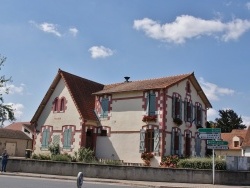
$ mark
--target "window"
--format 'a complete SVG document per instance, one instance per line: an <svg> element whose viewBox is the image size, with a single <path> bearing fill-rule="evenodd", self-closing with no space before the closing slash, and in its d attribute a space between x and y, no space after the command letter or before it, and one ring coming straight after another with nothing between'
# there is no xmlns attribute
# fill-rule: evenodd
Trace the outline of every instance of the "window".
<svg viewBox="0 0 250 188"><path fill-rule="evenodd" d="M234 141L234 147L239 147L239 141Z"/></svg>
<svg viewBox="0 0 250 188"><path fill-rule="evenodd" d="M60 112L64 112L65 110L65 99L63 97L60 102Z"/></svg>
<svg viewBox="0 0 250 188"><path fill-rule="evenodd" d="M101 132L100 136L107 136L107 130L101 130Z"/></svg>
<svg viewBox="0 0 250 188"><path fill-rule="evenodd" d="M70 149L71 148L71 144L72 132L71 128L65 128L63 138L63 148L66 149Z"/></svg>
<svg viewBox="0 0 250 188"><path fill-rule="evenodd" d="M173 119L180 118L178 119L182 119L182 102L180 96L173 96L172 101L172 115Z"/></svg>
<svg viewBox="0 0 250 188"><path fill-rule="evenodd" d="M42 134L42 148L48 148L50 135L50 131L48 127L47 129L45 128L44 127Z"/></svg>
<svg viewBox="0 0 250 188"><path fill-rule="evenodd" d="M28 133L29 135L30 133L30 131L26 129L24 129L24 132Z"/></svg>
<svg viewBox="0 0 250 188"><path fill-rule="evenodd" d="M149 152L159 152L159 129L150 129L144 130L143 128L140 132L140 153Z"/></svg>
<svg viewBox="0 0 250 188"><path fill-rule="evenodd" d="M202 127L202 122L203 124L202 119L202 108L201 104L197 103L195 107L195 122L197 127Z"/></svg>
<svg viewBox="0 0 250 188"><path fill-rule="evenodd" d="M191 82L187 81L186 86L186 91L187 93L191 93L190 83Z"/></svg>
<svg viewBox="0 0 250 188"><path fill-rule="evenodd" d="M182 136L180 130L180 129L173 128L172 130L171 139L171 155L177 155L181 156L182 154Z"/></svg>
<svg viewBox="0 0 250 188"><path fill-rule="evenodd" d="M56 112L58 111L58 98L55 98L55 99L53 103L53 111Z"/></svg>
<svg viewBox="0 0 250 188"><path fill-rule="evenodd" d="M192 122L193 118L193 106L191 102L192 101L185 100L184 107L184 120L187 122Z"/></svg>
<svg viewBox="0 0 250 188"><path fill-rule="evenodd" d="M147 111L149 116L155 115L156 107L156 95L153 93L148 93L148 96L147 101L148 99L147 106Z"/></svg>
<svg viewBox="0 0 250 188"><path fill-rule="evenodd" d="M186 157L190 157L191 155L191 134L190 133L186 133L185 142L185 155Z"/></svg>
<svg viewBox="0 0 250 188"><path fill-rule="evenodd" d="M101 103L101 117L104 118L108 117L109 102L108 98L102 98Z"/></svg>

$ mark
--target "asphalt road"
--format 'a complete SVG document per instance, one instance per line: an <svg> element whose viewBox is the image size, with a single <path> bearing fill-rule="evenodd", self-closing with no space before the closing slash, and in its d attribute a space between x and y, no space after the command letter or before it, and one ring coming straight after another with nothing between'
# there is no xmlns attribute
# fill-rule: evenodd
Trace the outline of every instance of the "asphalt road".
<svg viewBox="0 0 250 188"><path fill-rule="evenodd" d="M77 188L76 181L70 180L49 179L40 178L24 177L5 175L0 174L0 188ZM131 186L113 183L93 182L83 182L82 188L120 188L122 187L126 188L130 188L134 187L135 188L135 186Z"/></svg>

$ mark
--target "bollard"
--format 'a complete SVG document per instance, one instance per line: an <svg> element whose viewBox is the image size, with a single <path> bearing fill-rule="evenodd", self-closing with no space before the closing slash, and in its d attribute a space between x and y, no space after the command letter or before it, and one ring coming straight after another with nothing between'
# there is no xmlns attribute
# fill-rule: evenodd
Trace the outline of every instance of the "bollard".
<svg viewBox="0 0 250 188"><path fill-rule="evenodd" d="M83 183L83 173L81 172L79 172L77 176L77 188L81 188Z"/></svg>

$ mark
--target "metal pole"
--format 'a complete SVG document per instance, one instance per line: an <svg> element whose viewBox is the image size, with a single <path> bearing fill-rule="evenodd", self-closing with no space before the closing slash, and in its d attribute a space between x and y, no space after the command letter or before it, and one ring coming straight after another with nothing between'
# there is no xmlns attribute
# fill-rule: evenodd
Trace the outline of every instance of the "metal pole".
<svg viewBox="0 0 250 188"><path fill-rule="evenodd" d="M213 184L214 186L215 173L215 165L214 152L214 148L213 150L213 162L212 163L214 164L212 164L213 178Z"/></svg>

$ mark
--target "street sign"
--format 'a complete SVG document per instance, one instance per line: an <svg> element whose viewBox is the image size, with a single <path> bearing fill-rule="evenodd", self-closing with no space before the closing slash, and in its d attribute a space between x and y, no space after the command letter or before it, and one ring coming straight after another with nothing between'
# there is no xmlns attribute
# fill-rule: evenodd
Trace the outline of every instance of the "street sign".
<svg viewBox="0 0 250 188"><path fill-rule="evenodd" d="M216 139L221 139L221 134L219 133L199 133L198 136L200 139L213 139L218 140Z"/></svg>
<svg viewBox="0 0 250 188"><path fill-rule="evenodd" d="M207 145L207 149L228 149L228 146L226 145Z"/></svg>
<svg viewBox="0 0 250 188"><path fill-rule="evenodd" d="M221 141L217 140L219 141L215 140L207 140L207 144L210 145L228 145L228 142L227 141L223 141L219 140Z"/></svg>
<svg viewBox="0 0 250 188"><path fill-rule="evenodd" d="M221 133L221 129L219 128L200 128L199 127L198 132L203 133Z"/></svg>

